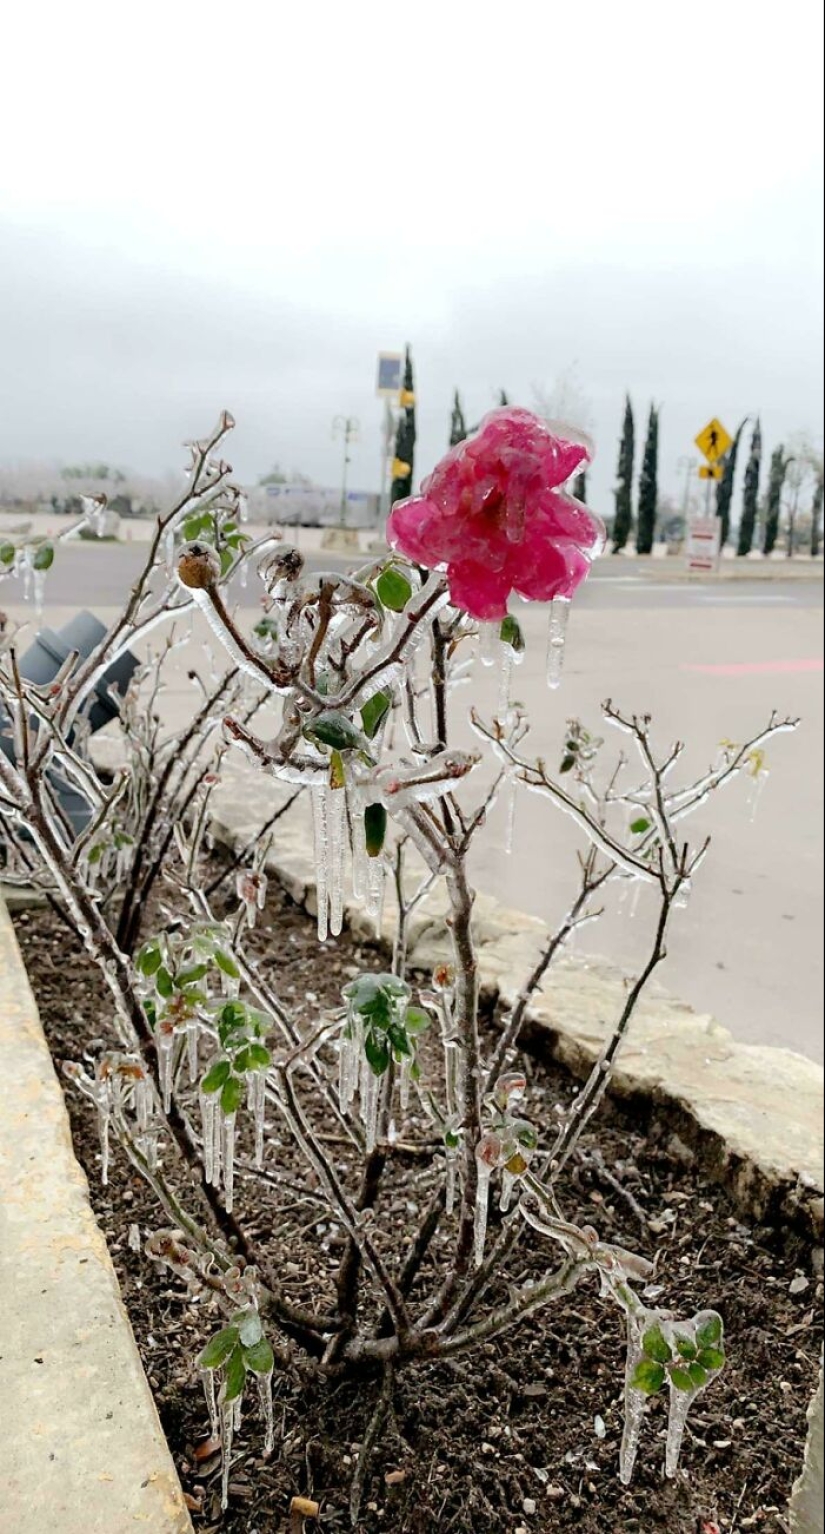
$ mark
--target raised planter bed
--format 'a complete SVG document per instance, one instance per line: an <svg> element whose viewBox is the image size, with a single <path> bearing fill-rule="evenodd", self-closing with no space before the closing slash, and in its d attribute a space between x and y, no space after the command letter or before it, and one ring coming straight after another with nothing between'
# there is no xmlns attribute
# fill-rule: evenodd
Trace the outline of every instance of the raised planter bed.
<svg viewBox="0 0 825 1534"><path fill-rule="evenodd" d="M562 1193L607 1234L658 1258L662 1300L688 1309L709 1302L723 1311L729 1328L730 1367L692 1412L682 1471L673 1484L661 1480L661 1412L652 1409L635 1482L625 1491L616 1476L623 1342L615 1319L586 1287L466 1361L406 1371L399 1376L395 1421L378 1453L361 1523L364 1531L441 1529L470 1534L577 1529L597 1534L694 1534L707 1523L723 1530L785 1530L790 1489L801 1468L808 1406L818 1371L821 1294L821 1208L815 1143L792 1144L782 1169L764 1124L750 1126L752 1154L745 1148L744 1109L732 1144L690 1096L690 1083L674 1095L644 1038L659 1011L664 1037L678 1035L680 1021L714 1064L720 1105L737 1077L737 1050L725 1033L658 995L632 1044L647 1073L626 1055L615 1099L598 1129L609 1177L593 1156L592 1139ZM142 1255L143 1238L162 1221L145 1186L115 1159L110 1188L100 1188L95 1127L83 1104L69 1101L74 1137L172 1453L197 1530L274 1534L286 1528L288 1501L298 1493L321 1501L323 1526L344 1529L348 1483L377 1387L371 1380L321 1387L294 1369L275 1388L280 1445L270 1461L261 1459L259 1427L252 1417L237 1441L229 1512L218 1513L217 1468L193 1360L214 1320ZM54 1057L77 1058L100 1037L108 1006L101 984L50 916L30 911L19 916L20 936ZM568 1097L596 1039L597 988L623 983L614 971L568 966L530 1025L530 1116L542 1123L555 1101ZM256 942L284 996L308 1008L334 1002L353 969L377 965L371 933L363 929L327 946L322 964L309 920L277 886ZM255 1228L255 1184L239 1177L240 1210L279 1263L292 1296L304 1302L337 1265L343 1237L319 1206L298 1202L286 1142L267 1165L279 1189L277 1227ZM398 1156L379 1217L384 1241L402 1243L407 1204L426 1197L426 1165ZM492 1029L494 992L506 993L504 956L530 940L529 923L518 933L489 905L479 914ZM308 860L298 832L280 839L279 871L294 893L313 903ZM438 912L429 911L416 935L412 964L429 964L443 938ZM814 1101L817 1078L793 1058L783 1062L784 1091L796 1095L798 1124L806 1090ZM547 1254L534 1252L536 1273Z"/></svg>

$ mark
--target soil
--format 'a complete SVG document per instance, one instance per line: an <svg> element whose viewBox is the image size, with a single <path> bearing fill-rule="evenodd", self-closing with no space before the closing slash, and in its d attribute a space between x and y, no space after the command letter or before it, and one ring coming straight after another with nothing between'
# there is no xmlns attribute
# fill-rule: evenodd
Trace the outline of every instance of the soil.
<svg viewBox="0 0 825 1534"><path fill-rule="evenodd" d="M477 1351L449 1363L410 1367L397 1375L393 1411L373 1458L359 1529L404 1534L544 1534L730 1534L787 1530L785 1508L802 1460L806 1406L814 1390L821 1344L822 1263L798 1232L749 1225L667 1126L607 1102L561 1192L562 1206L608 1239L657 1259L662 1303L687 1316L708 1305L721 1311L727 1328L728 1368L691 1410L678 1478L663 1479L664 1408L657 1397L650 1405L633 1485L624 1490L617 1476L624 1352L622 1318L588 1285ZM108 1240L124 1299L198 1534L284 1534L293 1495L318 1500L322 1515L306 1529L347 1530L350 1480L378 1392L377 1379L324 1383L299 1363L275 1379L276 1453L264 1460L261 1428L251 1404L235 1446L229 1510L219 1512L219 1457L211 1444L195 1356L219 1324L213 1309L143 1255L144 1238L165 1222L146 1186L114 1145L109 1187L100 1186L97 1129L84 1099L69 1091L67 1099L76 1153L88 1176L94 1210ZM240 1175L235 1207L281 1274L289 1298L308 1307L328 1291L344 1246L341 1231L306 1193L307 1182L274 1124L265 1162L276 1184ZM16 928L56 1063L111 1047L109 994L64 926L49 911L19 913ZM276 887L254 941L276 989L306 1017L339 1001L341 985L356 971L385 967L385 959L347 934L319 951L313 923ZM394 1160L374 1221L389 1258L406 1247L411 1217L428 1201L437 1174L426 1159ZM574 1082L556 1066L529 1058L529 1117L538 1124L574 1092ZM537 1241L522 1246L516 1278L537 1277L556 1257ZM193 1192L181 1174L179 1184L191 1203Z"/></svg>

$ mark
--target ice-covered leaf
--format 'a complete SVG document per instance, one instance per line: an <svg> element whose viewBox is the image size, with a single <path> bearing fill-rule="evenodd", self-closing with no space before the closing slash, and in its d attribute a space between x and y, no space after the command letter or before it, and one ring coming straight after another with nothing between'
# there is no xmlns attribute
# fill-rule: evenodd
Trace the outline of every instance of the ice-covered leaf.
<svg viewBox="0 0 825 1534"><path fill-rule="evenodd" d="M148 977L155 976L162 963L162 955L159 946L155 943L151 943L144 946L137 955L135 962L140 973Z"/></svg>
<svg viewBox="0 0 825 1534"><path fill-rule="evenodd" d="M226 1060L220 1060L214 1064L203 1079L201 1084L203 1092L210 1093L215 1093L223 1087L230 1073L230 1063Z"/></svg>
<svg viewBox="0 0 825 1534"><path fill-rule="evenodd" d="M407 1033L414 1038L419 1036L428 1030L432 1022L430 1014L422 1008L414 1006L407 1008L404 1017L404 1023Z"/></svg>
<svg viewBox="0 0 825 1534"><path fill-rule="evenodd" d="M691 1391L695 1388L691 1375L688 1371L678 1367L673 1367L670 1372L670 1378L673 1386L678 1390L685 1392Z"/></svg>
<svg viewBox="0 0 825 1534"><path fill-rule="evenodd" d="M377 803L366 805L364 812L364 824L367 855L372 858L378 857L383 849L387 826L387 812L383 805Z"/></svg>
<svg viewBox="0 0 825 1534"><path fill-rule="evenodd" d="M243 1096L243 1084L240 1078L233 1076L229 1076L223 1085L220 1102L223 1113L228 1116L236 1113L241 1103Z"/></svg>
<svg viewBox="0 0 825 1534"><path fill-rule="evenodd" d="M508 614L501 623L500 632L500 638L503 643L509 646L517 654L523 653L525 649L525 639L520 625L515 617Z"/></svg>
<svg viewBox="0 0 825 1534"><path fill-rule="evenodd" d="M397 612L403 611L412 594L412 586L408 580L396 566L389 566L381 574L375 582L375 590L383 606L392 611Z"/></svg>
<svg viewBox="0 0 825 1534"><path fill-rule="evenodd" d="M379 691L367 700L361 708L361 720L364 733L368 739L373 739L382 721L391 707L392 699L390 694L384 691Z"/></svg>
<svg viewBox="0 0 825 1534"><path fill-rule="evenodd" d="M244 1360L247 1367L257 1374L268 1374L272 1372L275 1360L273 1350L268 1340L262 1336L256 1343L244 1349Z"/></svg>
<svg viewBox="0 0 825 1534"><path fill-rule="evenodd" d="M48 571L51 567L54 561L55 553L53 545L49 542L45 542L36 549L32 561L33 570L43 572Z"/></svg>
<svg viewBox="0 0 825 1534"><path fill-rule="evenodd" d="M722 1340L723 1332L723 1325L721 1317L714 1312L706 1312L696 1329L696 1341L700 1350L718 1346Z"/></svg>
<svg viewBox="0 0 825 1534"><path fill-rule="evenodd" d="M199 1367L205 1369L215 1369L221 1366L233 1351L239 1341L239 1332L237 1326L228 1326L220 1331L211 1338L199 1356L198 1361Z"/></svg>
<svg viewBox="0 0 825 1534"><path fill-rule="evenodd" d="M668 1363L672 1357L672 1350L659 1324L654 1324L644 1332L642 1340L643 1351L647 1358L651 1359L660 1364Z"/></svg>
<svg viewBox="0 0 825 1534"><path fill-rule="evenodd" d="M227 1360L223 1391L224 1402L229 1402L239 1397L242 1393L245 1385L246 1371L246 1365L242 1348L238 1345L234 1349Z"/></svg>
<svg viewBox="0 0 825 1534"><path fill-rule="evenodd" d="M237 1323L240 1340L246 1349L252 1347L263 1337L263 1329L259 1313L254 1308L242 1313Z"/></svg>
<svg viewBox="0 0 825 1534"><path fill-rule="evenodd" d="M643 817L640 817L632 822L630 826L630 831L635 835L639 835L647 831L650 827L650 821Z"/></svg>
<svg viewBox="0 0 825 1534"><path fill-rule="evenodd" d="M338 751L360 749L364 746L364 736L354 723L344 714L336 710L326 710L305 726L304 733L306 737Z"/></svg>
<svg viewBox="0 0 825 1534"><path fill-rule="evenodd" d="M171 998L174 990L174 984L171 976L165 966L161 965L155 973L155 985L159 995L165 999Z"/></svg>
<svg viewBox="0 0 825 1534"><path fill-rule="evenodd" d="M699 1353L697 1361L702 1368L709 1372L714 1372L723 1368L725 1363L725 1354L721 1349L713 1348L703 1348Z"/></svg>
<svg viewBox="0 0 825 1534"><path fill-rule="evenodd" d="M377 1076L382 1076L388 1068L390 1061L390 1050L386 1038L370 1030L365 1037L364 1046L366 1057L373 1074Z"/></svg>
<svg viewBox="0 0 825 1534"><path fill-rule="evenodd" d="M220 948L214 948L214 959L216 964L221 971L230 978L235 979L240 979L240 971L231 954Z"/></svg>
<svg viewBox="0 0 825 1534"><path fill-rule="evenodd" d="M642 1359L637 1365L632 1375L631 1384L633 1388L647 1395L654 1395L661 1389L665 1381L665 1370L662 1364L657 1363L651 1359Z"/></svg>
<svg viewBox="0 0 825 1534"><path fill-rule="evenodd" d="M677 1351L681 1358L689 1362L696 1359L698 1350L695 1344L687 1336L677 1335L675 1340Z"/></svg>

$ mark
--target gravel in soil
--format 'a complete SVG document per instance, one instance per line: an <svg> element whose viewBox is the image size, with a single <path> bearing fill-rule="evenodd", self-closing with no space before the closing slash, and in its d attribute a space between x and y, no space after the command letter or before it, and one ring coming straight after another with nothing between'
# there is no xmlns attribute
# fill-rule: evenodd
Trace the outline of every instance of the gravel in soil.
<svg viewBox="0 0 825 1534"><path fill-rule="evenodd" d="M687 1316L708 1304L723 1313L729 1366L691 1411L678 1478L663 1480L664 1409L658 1398L650 1404L634 1484L625 1490L617 1479L624 1352L622 1318L587 1286L475 1352L449 1363L410 1367L398 1374L392 1413L374 1455L359 1527L366 1533L420 1534L435 1527L444 1534L563 1534L730 1534L787 1530L784 1509L803 1456L806 1407L814 1388L821 1342L822 1260L796 1234L744 1224L723 1189L709 1182L687 1148L661 1124L653 1128L609 1102L581 1144L582 1153L561 1191L563 1207L613 1241L658 1259L659 1302ZM100 1185L97 1130L85 1101L66 1093L76 1153L88 1176L93 1206L110 1248L125 1302L198 1534L283 1534L293 1495L320 1502L321 1518L306 1529L348 1530L349 1483L378 1392L377 1380L322 1382L301 1364L275 1381L276 1451L269 1461L261 1456L262 1428L251 1406L235 1445L228 1512L219 1512L219 1457L211 1441L194 1357L219 1324L213 1310L144 1256L144 1239L166 1219L116 1145L107 1189ZM305 1305L330 1292L344 1236L324 1210L274 1124L265 1161L272 1183L239 1175L236 1209L281 1274L290 1298ZM111 1047L109 993L63 925L48 911L19 913L16 929L56 1063ZM358 971L386 966L380 955L346 934L319 951L313 923L276 887L253 943L278 992L304 1019L339 1002L341 986ZM435 1188L436 1167L412 1157L394 1162L375 1219L388 1258L405 1249L413 1221ZM529 1116L538 1124L575 1086L557 1066L527 1060ZM537 1277L556 1258L546 1247L530 1245L511 1278ZM434 1242L432 1262L448 1260L450 1228Z"/></svg>

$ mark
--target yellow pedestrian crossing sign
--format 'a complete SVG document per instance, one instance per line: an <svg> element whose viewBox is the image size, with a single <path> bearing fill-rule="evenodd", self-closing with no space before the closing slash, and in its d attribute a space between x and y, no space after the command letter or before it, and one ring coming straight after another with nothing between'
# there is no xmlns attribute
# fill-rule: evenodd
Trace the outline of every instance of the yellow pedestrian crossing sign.
<svg viewBox="0 0 825 1534"><path fill-rule="evenodd" d="M695 438L695 443L707 460L712 464L718 463L720 459L724 458L733 443L733 439L726 429L718 419L713 418Z"/></svg>
<svg viewBox="0 0 825 1534"><path fill-rule="evenodd" d="M721 481L723 477L724 471L721 464L707 463L700 466L698 472L700 479Z"/></svg>

